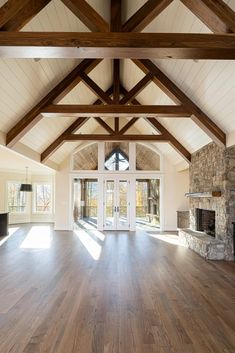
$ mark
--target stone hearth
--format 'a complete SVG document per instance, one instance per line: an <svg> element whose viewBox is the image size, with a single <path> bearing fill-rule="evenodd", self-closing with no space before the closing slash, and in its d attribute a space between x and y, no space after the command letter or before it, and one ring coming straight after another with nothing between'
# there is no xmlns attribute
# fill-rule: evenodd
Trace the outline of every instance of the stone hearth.
<svg viewBox="0 0 235 353"><path fill-rule="evenodd" d="M191 248L206 258L232 260L234 259L233 248L233 229L232 222L235 222L235 146L228 148L224 148L218 147L215 143L211 143L192 155L192 162L190 168L190 192L204 192L221 191L221 197L196 197L190 198L189 204L190 214L190 229L179 231L180 236L185 245ZM196 215L197 209L209 210L215 212L215 237L210 236L205 233L200 232L196 232ZM210 254L210 247L212 250L212 257ZM223 257L221 253L223 250Z"/></svg>
<svg viewBox="0 0 235 353"><path fill-rule="evenodd" d="M179 233L179 237L182 244L187 247L194 250L196 252L203 257L208 260L223 260L224 258L225 243L222 241L210 236L203 232L195 231L188 229L180 229Z"/></svg>

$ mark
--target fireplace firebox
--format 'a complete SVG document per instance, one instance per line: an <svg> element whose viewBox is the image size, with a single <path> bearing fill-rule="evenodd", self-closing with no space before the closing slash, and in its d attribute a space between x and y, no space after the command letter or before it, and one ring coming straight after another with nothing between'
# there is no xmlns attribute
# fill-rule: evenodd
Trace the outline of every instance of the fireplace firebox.
<svg viewBox="0 0 235 353"><path fill-rule="evenodd" d="M215 237L215 211L196 208L196 230L198 231L202 231L211 236Z"/></svg>

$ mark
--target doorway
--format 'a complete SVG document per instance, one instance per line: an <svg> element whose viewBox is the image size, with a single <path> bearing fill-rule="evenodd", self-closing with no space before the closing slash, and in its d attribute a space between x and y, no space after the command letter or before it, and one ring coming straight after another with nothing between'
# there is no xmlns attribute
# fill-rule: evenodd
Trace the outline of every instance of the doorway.
<svg viewBox="0 0 235 353"><path fill-rule="evenodd" d="M75 178L73 184L73 193L74 197L73 212L73 218L75 225L79 228L84 228L88 229L89 227L93 228L97 228L98 206L98 179L85 179Z"/></svg>
<svg viewBox="0 0 235 353"><path fill-rule="evenodd" d="M104 230L130 230L130 202L129 198L130 198L129 192L130 188L130 180L127 178L121 178L115 177L117 178L108 178L104 180Z"/></svg>

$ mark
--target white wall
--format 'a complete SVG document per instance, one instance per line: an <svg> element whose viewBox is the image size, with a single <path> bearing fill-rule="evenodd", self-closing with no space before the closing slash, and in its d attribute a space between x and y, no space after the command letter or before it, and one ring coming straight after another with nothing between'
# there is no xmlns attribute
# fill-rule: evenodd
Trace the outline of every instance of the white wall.
<svg viewBox="0 0 235 353"><path fill-rule="evenodd" d="M188 198L184 196L189 190L189 169L182 171L178 172L175 166L171 165L166 159L164 162L164 193L163 197L164 213L164 230L168 231L177 229L177 211L189 210L189 203Z"/></svg>
<svg viewBox="0 0 235 353"><path fill-rule="evenodd" d="M70 181L69 172L70 162L69 157L60 167L60 171L56 172L55 181L55 230L70 230L70 214L71 210L70 199Z"/></svg>
<svg viewBox="0 0 235 353"><path fill-rule="evenodd" d="M33 193L26 193L27 200L26 207L26 212L16 214L10 213L9 218L9 223L12 224L20 223L37 222L54 222L54 213L50 214L35 214L32 209L32 203ZM25 174L21 173L13 172L9 172L11 171L5 172L0 170L0 213L8 211L7 202L7 183L10 181L25 182ZM51 183L54 189L54 175L44 175L32 174L28 179L32 184L38 182L47 182Z"/></svg>
<svg viewBox="0 0 235 353"><path fill-rule="evenodd" d="M177 229L177 210L189 210L188 199L183 195L189 191L189 170L178 172L176 166L174 166L166 159L164 159L163 164L163 206L164 219L163 222L163 229L168 231ZM70 221L72 216L71 203L70 176L69 172L70 168L69 158L60 166L60 171L56 172L55 201L55 229L60 230L71 230L71 226ZM92 177L96 177L93 173Z"/></svg>

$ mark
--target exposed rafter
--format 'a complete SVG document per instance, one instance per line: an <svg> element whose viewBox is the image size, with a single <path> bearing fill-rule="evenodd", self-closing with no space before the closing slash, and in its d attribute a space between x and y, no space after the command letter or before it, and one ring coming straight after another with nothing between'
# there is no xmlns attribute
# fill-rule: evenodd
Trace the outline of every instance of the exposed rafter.
<svg viewBox="0 0 235 353"><path fill-rule="evenodd" d="M111 0L110 22L110 31L113 32L119 32L121 31L122 23L122 0ZM120 96L120 60L118 59L114 59L113 62L113 100L115 104L119 104ZM119 131L119 118L115 116L114 123L114 129L117 134Z"/></svg>
<svg viewBox="0 0 235 353"><path fill-rule="evenodd" d="M86 73L82 72L80 75L80 76L83 81L92 91L95 95L105 103L110 104L112 104L113 103L111 98L89 77Z"/></svg>
<svg viewBox="0 0 235 353"><path fill-rule="evenodd" d="M192 114L192 120L209 136L219 145L226 145L226 135L202 110L177 87L177 85L170 80L154 63L149 60L133 60L141 70L146 73L151 72L154 76L153 81L171 98L176 102L184 105Z"/></svg>
<svg viewBox="0 0 235 353"><path fill-rule="evenodd" d="M152 80L153 79L153 75L150 73L149 73L145 75L145 77L138 82L130 91L126 93L124 97L120 100L120 104L125 104L134 99Z"/></svg>
<svg viewBox="0 0 235 353"><path fill-rule="evenodd" d="M83 61L67 76L56 86L38 103L7 133L6 143L8 147L11 147L17 142L34 126L42 119L41 113L43 108L49 104L53 102L57 102L67 95L81 80L79 75L83 72L87 73L91 71L95 66L97 66L100 60L92 60L88 59Z"/></svg>
<svg viewBox="0 0 235 353"><path fill-rule="evenodd" d="M9 32L7 36L0 32L0 57L12 57L31 58L33 57L56 58L135 58L139 59L144 58L203 59L235 59L235 34L204 34L160 33L114 33L66 32Z"/></svg>
<svg viewBox="0 0 235 353"><path fill-rule="evenodd" d="M119 104L120 92L120 63L119 59L114 59L113 64L113 100L115 104Z"/></svg>
<svg viewBox="0 0 235 353"><path fill-rule="evenodd" d="M119 134L123 135L124 134L134 125L136 121L138 121L139 118L136 117L131 119L128 121L129 122L125 124L119 132Z"/></svg>
<svg viewBox="0 0 235 353"><path fill-rule="evenodd" d="M122 27L122 31L127 32L139 32L141 31L169 5L173 0L148 0L145 4L126 21Z"/></svg>
<svg viewBox="0 0 235 353"><path fill-rule="evenodd" d="M146 118L146 121L151 124L152 127L160 133L164 134L163 135L168 137L168 142L189 164L191 161L191 155L189 151L164 127L156 118ZM131 103L135 105L141 105L139 101L137 99L133 99ZM128 93L122 85L121 90L124 95Z"/></svg>
<svg viewBox="0 0 235 353"><path fill-rule="evenodd" d="M146 118L146 121L151 124L152 127L160 133L164 135L164 136L168 136L168 141L171 146L176 149L179 154L188 162L191 162L191 155L189 151L184 147L183 146L169 131L155 118Z"/></svg>
<svg viewBox="0 0 235 353"><path fill-rule="evenodd" d="M33 57L114 58L113 85L113 90L106 93L87 75L101 60L83 60L71 73L50 92L24 117L7 133L7 145L11 146L22 138L42 117L61 116L81 116L42 153L42 160L48 159L52 153L66 141L93 139L114 141L129 140L163 141L168 142L189 162L191 154L159 122L155 117L191 117L213 140L222 145L226 143L226 137L222 130L163 73L151 61L143 58L235 59L235 35L224 32L235 33L235 12L221 0L200 0L196 2L191 0L180 0L214 32L222 32L218 34L194 34L140 33L119 33L141 31L169 5L174 0L149 0L132 16L122 26L121 19L121 0L111 0L110 25L85 0L61 0L91 31L103 33L45 33L9 32L7 36L0 32L0 56L13 57ZM18 31L51 1L49 0L9 0L0 9L0 31ZM128 92L124 90L120 91L120 65L119 58L138 58L134 61L147 75ZM74 87L82 80L94 92L99 99L95 102L96 107L80 105L55 105ZM135 98L146 86L152 80L178 105L166 106L142 106ZM86 121L88 117L93 117L111 135L73 135ZM139 117L144 117L151 126L163 135L129 135L125 134L129 128L135 124ZM119 120L118 116L132 116L123 128L119 132ZM111 116L115 118L114 130L99 116ZM109 96L113 92L113 101ZM120 98L120 93L124 93L124 97ZM132 105L124 105L131 101ZM103 101L106 105L101 105Z"/></svg>
<svg viewBox="0 0 235 353"><path fill-rule="evenodd" d="M79 118L72 124L57 138L47 147L41 155L41 162L45 162L58 148L62 146L65 141L65 137L69 134L73 133L79 129L83 124L81 126L80 123L84 117L80 117L82 118ZM112 87L110 87L105 93L109 96L113 92ZM102 101L99 99L95 101L94 105L98 105L102 104ZM86 120L85 119L84 123L86 122L88 118L85 118Z"/></svg>
<svg viewBox="0 0 235 353"><path fill-rule="evenodd" d="M122 4L122 0L111 0L111 4L110 19L110 31L113 32L120 32L122 28L121 13Z"/></svg>
<svg viewBox="0 0 235 353"><path fill-rule="evenodd" d="M220 0L180 0L186 6L213 32L221 33L226 32L235 32L235 13L224 1Z"/></svg>
<svg viewBox="0 0 235 353"><path fill-rule="evenodd" d="M113 64L113 100L115 104L119 104L120 96L120 60L118 59L114 59ZM115 117L114 122L114 127L116 134L119 130L119 118L117 117Z"/></svg>
<svg viewBox="0 0 235 353"><path fill-rule="evenodd" d="M110 134L114 134L115 132L104 120L99 117L95 117L95 119L106 131Z"/></svg>
<svg viewBox="0 0 235 353"><path fill-rule="evenodd" d="M173 117L175 118L180 117L191 117L191 112L183 106L171 105L142 105L138 106L122 105L102 105L98 106L90 105L61 105L63 104L55 105L51 104L42 108L41 112L43 116L48 118L57 117L72 117L76 117L80 115L85 116L91 117L100 116L104 117L105 116L121 116L142 117L151 116L168 117L166 118Z"/></svg>
<svg viewBox="0 0 235 353"><path fill-rule="evenodd" d="M79 19L92 31L106 32L109 31L109 25L97 11L95 11L93 7L89 5L87 1L85 0L62 0L62 1Z"/></svg>
<svg viewBox="0 0 235 353"><path fill-rule="evenodd" d="M80 117L70 126L55 140L51 143L41 155L41 162L44 162L64 144L66 137L75 132L84 125L89 118Z"/></svg>
<svg viewBox="0 0 235 353"><path fill-rule="evenodd" d="M52 0L8 0L0 9L0 31L19 31L23 27L36 15Z"/></svg>

